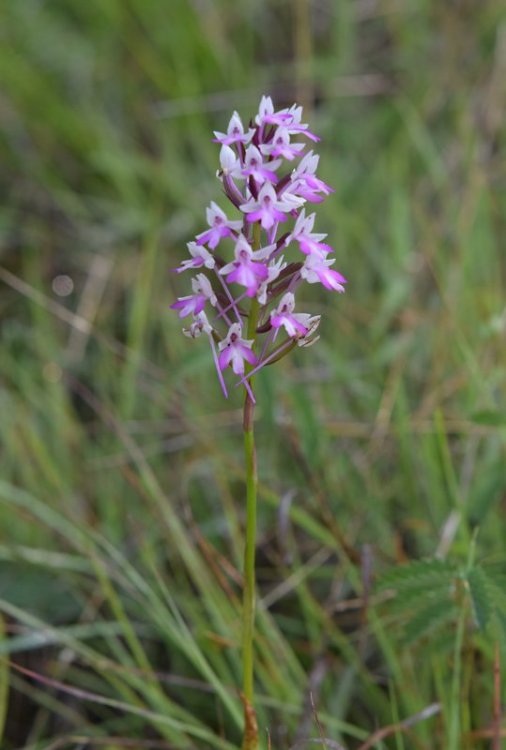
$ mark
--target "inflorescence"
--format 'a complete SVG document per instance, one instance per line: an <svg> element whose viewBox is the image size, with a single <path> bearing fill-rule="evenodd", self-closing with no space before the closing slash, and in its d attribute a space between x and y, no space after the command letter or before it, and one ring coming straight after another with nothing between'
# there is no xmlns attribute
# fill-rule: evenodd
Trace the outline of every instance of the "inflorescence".
<svg viewBox="0 0 506 750"><path fill-rule="evenodd" d="M257 114L246 131L237 112L233 113L226 133L216 132L214 141L221 144L219 177L228 200L244 215L238 219L230 219L216 203L212 202L206 212L208 228L187 245L191 257L174 270L178 273L191 269L199 271L192 280L192 294L180 298L170 307L179 311L179 318L192 316L192 323L182 332L194 338L206 333L209 339L220 383L226 397L227 391L222 372L230 366L255 401L248 382L261 368L279 359L295 346L308 346L316 341L320 317L295 311L295 293L301 282L320 283L328 289L343 293L346 279L331 267L336 261L328 257L334 250L323 241L327 235L313 232L315 213L306 214L305 203L321 203L334 190L315 175L320 157L311 151L303 155L305 144L292 142L292 137L303 136L314 142L321 140L301 122L302 107L295 105L275 112L271 98L263 96ZM291 262L285 259L285 252L296 244L303 257ZM216 252L227 244L233 246L233 259L229 261ZM277 230L290 219L294 220L293 227L279 236ZM298 164L287 173L283 174L283 166L300 158ZM249 318L248 339L243 336L245 323ZM214 307L212 316L205 311ZM284 336L280 342L278 336L282 331Z"/></svg>

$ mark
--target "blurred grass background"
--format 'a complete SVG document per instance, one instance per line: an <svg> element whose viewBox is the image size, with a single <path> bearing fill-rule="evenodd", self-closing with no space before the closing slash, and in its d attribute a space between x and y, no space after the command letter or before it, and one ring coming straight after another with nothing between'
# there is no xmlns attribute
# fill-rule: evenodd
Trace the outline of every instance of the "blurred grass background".
<svg viewBox="0 0 506 750"><path fill-rule="evenodd" d="M320 344L261 372L258 432L261 491L257 668L261 737L275 749L310 746L306 738L330 737L328 748L490 748L494 693L492 643L470 626L466 629L459 682L455 691L454 624L435 642L428 626L416 643L405 644L401 620L372 595L376 575L397 564L426 556L466 560L471 530L479 526L477 557L501 555L506 541L505 504L506 360L504 121L506 66L506 15L497 0L257 0L87 0L16 0L1 5L0 92L1 205L0 210L1 419L0 488L0 607L5 635L0 644L0 735L2 748L233 748L240 739L239 675L241 535L244 490L239 393L224 403L205 342L187 342L168 304L186 291L169 271L185 254L185 243L204 227L204 208L217 194L217 148L211 131L224 129L234 108L247 120L265 92L280 106L303 103L314 130L321 135L321 176L337 190L319 210L318 225L336 249L337 266L350 281L342 298L309 289L303 309L323 315ZM369 739L372 734L436 703L441 711L430 719Z"/></svg>

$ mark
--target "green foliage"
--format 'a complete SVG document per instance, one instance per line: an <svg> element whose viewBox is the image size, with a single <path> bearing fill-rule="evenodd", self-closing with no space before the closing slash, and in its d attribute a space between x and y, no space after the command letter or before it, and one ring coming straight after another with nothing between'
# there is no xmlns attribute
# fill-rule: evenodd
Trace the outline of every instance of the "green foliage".
<svg viewBox="0 0 506 750"><path fill-rule="evenodd" d="M434 587L449 586L456 573L456 567L449 562L437 559L415 561L405 565L400 565L394 568L381 577L380 589L389 588L394 588L403 592L430 590Z"/></svg>
<svg viewBox="0 0 506 750"><path fill-rule="evenodd" d="M378 592L387 592L393 595L386 608L404 621L403 640L405 647L434 636L435 631L456 625L461 609L469 611L473 623L480 631L486 631L491 621L506 626L506 563L501 561L490 564L473 564L469 567L457 565L445 560L430 559L415 561L395 567L383 575L377 585ZM451 641L446 641L447 646L451 647Z"/></svg>
<svg viewBox="0 0 506 750"><path fill-rule="evenodd" d="M0 730L2 750L80 747L164 746L186 750L234 747L241 734L239 631L244 483L238 392L224 403L204 341L188 343L167 304L182 290L170 271L185 254L185 243L203 227L205 204L216 197L216 148L210 132L224 128L233 109L248 117L266 91L283 106L296 99L314 105L307 118L321 137L321 177L337 188L318 214L349 288L338 300L310 287L300 309L322 315L321 341L258 376L260 515L257 687L262 738L269 729L273 750L283 750L320 736L314 712L330 741L352 749L374 732L438 704L442 712L376 741L377 748L449 749L449 735L461 750L484 750L491 745L471 733L490 726L493 702L492 640L503 643L506 618L506 566L501 560L506 543L503 509L506 485L504 467L505 193L499 189L505 138L502 113L503 10L495 0L453 3L419 0L410 3L144 0L19 0L1 4L0 205L0 596L3 627L0 645ZM422 559L387 571L377 600L372 588L379 560ZM475 562L466 568L470 534L480 526ZM68 297L58 291L62 275L72 281Z"/></svg>
<svg viewBox="0 0 506 750"><path fill-rule="evenodd" d="M474 619L479 628L483 630L487 627L493 612L494 604L492 600L488 578L483 569L479 566L474 566L468 573L466 577L473 608Z"/></svg>

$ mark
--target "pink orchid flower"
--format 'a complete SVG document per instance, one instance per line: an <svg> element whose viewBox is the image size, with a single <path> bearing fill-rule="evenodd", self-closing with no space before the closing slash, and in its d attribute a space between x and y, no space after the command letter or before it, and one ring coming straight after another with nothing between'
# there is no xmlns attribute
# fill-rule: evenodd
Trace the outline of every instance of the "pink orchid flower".
<svg viewBox="0 0 506 750"><path fill-rule="evenodd" d="M314 255L308 255L304 264L300 270L300 276L309 283L321 283L324 287L343 293L345 290L343 285L347 282L346 278L336 271L329 268L335 263L335 259L331 260L322 259Z"/></svg>
<svg viewBox="0 0 506 750"><path fill-rule="evenodd" d="M250 200L240 206L240 209L248 215L246 217L248 222L253 222L260 221L262 228L268 230L277 222L286 220L286 213L290 212L294 207L293 201L285 199L285 197L278 198L275 189L269 182L265 182L260 191L256 200L252 197Z"/></svg>
<svg viewBox="0 0 506 750"><path fill-rule="evenodd" d="M292 116L287 109L276 112L274 110L274 106L271 97L263 95L260 103L258 115L256 116L255 121L257 125L261 126L265 124L274 125L282 125L292 120Z"/></svg>
<svg viewBox="0 0 506 750"><path fill-rule="evenodd" d="M284 327L289 337L293 338L297 337L304 336L308 333L307 323L311 317L309 314L299 313L294 313L295 303L295 298L293 292L287 292L281 299L279 305L271 312L270 321L273 327L278 329Z"/></svg>
<svg viewBox="0 0 506 750"><path fill-rule="evenodd" d="M184 260L180 266L173 269L177 274L189 269L198 268L204 266L209 269L213 269L215 265L215 260L212 254L204 247L199 245L195 242L188 242L187 246L191 256L191 259Z"/></svg>
<svg viewBox="0 0 506 750"><path fill-rule="evenodd" d="M241 160L237 156L234 150L229 145L223 145L220 152L220 163L221 169L217 173L217 177L231 177L237 179L243 179Z"/></svg>
<svg viewBox="0 0 506 750"><path fill-rule="evenodd" d="M210 207L206 209L206 216L210 229L198 234L196 238L198 245L208 244L211 249L216 248L222 238L235 235L233 234L242 228L242 221L235 221L229 220L223 210L212 200Z"/></svg>
<svg viewBox="0 0 506 750"><path fill-rule="evenodd" d="M241 337L242 329L240 323L234 323L230 327L225 339L218 344L218 348L220 352L218 359L220 369L224 371L231 363L233 372L237 375L243 375L245 367L244 362L245 361L252 365L256 364L257 359L252 349L253 340L246 340Z"/></svg>
<svg viewBox="0 0 506 750"><path fill-rule="evenodd" d="M235 282L246 287L246 294L250 297L254 297L261 282L266 280L268 276L268 269L265 263L258 262L269 256L275 246L273 245L254 252L244 236L240 235L236 244L234 252L235 256L235 260L221 268L219 272L222 275L227 275L227 282Z"/></svg>
<svg viewBox="0 0 506 750"><path fill-rule="evenodd" d="M268 143L260 145L261 152L272 157L282 157L290 161L301 155L301 153L305 148L304 144L298 143L294 144L290 143L290 134L287 128L282 126L277 128L272 140Z"/></svg>
<svg viewBox="0 0 506 750"><path fill-rule="evenodd" d="M244 177L250 176L254 178L256 182L260 185L266 181L277 182L278 178L275 171L281 164L281 160L274 160L264 163L262 155L256 146L250 145L246 150L244 159L245 165L241 172Z"/></svg>
<svg viewBox="0 0 506 750"><path fill-rule="evenodd" d="M319 156L310 151L305 156L293 171L291 177L293 183L295 187L296 194L301 196L306 200L313 203L319 203L323 201L325 196L335 192L329 185L315 175L319 160Z"/></svg>
<svg viewBox="0 0 506 750"><path fill-rule="evenodd" d="M178 298L178 300L170 306L173 309L179 310L179 318L187 317L189 314L197 315L202 312L207 302L214 306L217 304L217 298L207 277L203 274L198 274L192 281L193 294L185 297Z"/></svg>
<svg viewBox="0 0 506 750"><path fill-rule="evenodd" d="M324 260L329 252L333 252L333 248L325 243L321 241L328 236L325 234L311 232L314 225L315 217L314 213L306 217L304 208L300 213L296 221L293 231L289 237L289 241L294 240L298 242L300 250L307 255L314 255Z"/></svg>
<svg viewBox="0 0 506 750"><path fill-rule="evenodd" d="M245 144L249 142L253 136L254 130L249 128L247 133L244 132L244 128L240 117L236 111L234 111L227 129L227 133L222 133L214 130L215 137L214 141L225 145L229 145L233 143L240 143Z"/></svg>

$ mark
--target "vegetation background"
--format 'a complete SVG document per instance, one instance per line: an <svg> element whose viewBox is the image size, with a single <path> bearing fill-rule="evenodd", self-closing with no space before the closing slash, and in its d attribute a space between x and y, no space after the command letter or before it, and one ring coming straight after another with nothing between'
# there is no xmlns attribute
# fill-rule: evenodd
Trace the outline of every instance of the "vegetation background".
<svg viewBox="0 0 506 750"><path fill-rule="evenodd" d="M0 606L3 636L0 646L0 744L3 749L237 748L243 715L238 695L243 497L244 493L239 393L224 402L205 343L187 341L168 304L185 291L170 270L185 256L185 243L204 228L204 208L217 194L217 146L211 142L212 129L223 130L234 108L247 120L265 92L280 106L300 102L321 140L321 176L337 189L319 211L319 223L336 249L337 266L349 279L346 295L339 298L310 289L304 307L323 316L320 344L264 371L258 380L260 493L257 676L261 738L275 750L303 747L448 750L501 747L501 666L506 663L500 624L505 621L504 569L506 320L504 235L506 200L504 176L506 48L506 9L498 0L117 0L12 0L1 5L1 75L0 341Z"/></svg>

